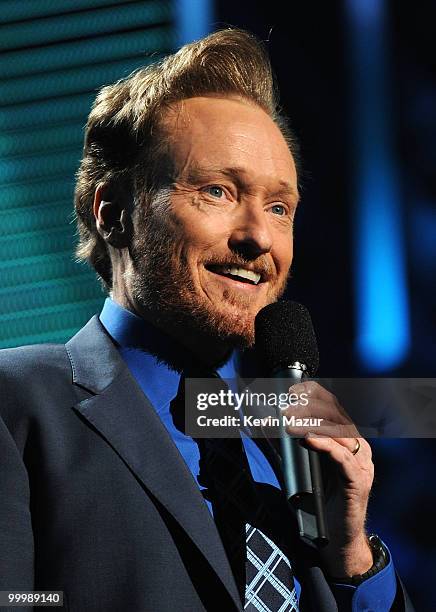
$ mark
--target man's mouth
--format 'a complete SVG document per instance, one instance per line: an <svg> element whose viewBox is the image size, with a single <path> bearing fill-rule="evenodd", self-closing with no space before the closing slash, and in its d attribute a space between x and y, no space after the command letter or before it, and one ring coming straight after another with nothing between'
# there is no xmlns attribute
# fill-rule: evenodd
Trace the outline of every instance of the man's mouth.
<svg viewBox="0 0 436 612"><path fill-rule="evenodd" d="M206 265L206 269L216 274L230 278L237 281L247 283L253 285L258 285L263 279L261 273L253 271L243 267L239 267L230 265Z"/></svg>

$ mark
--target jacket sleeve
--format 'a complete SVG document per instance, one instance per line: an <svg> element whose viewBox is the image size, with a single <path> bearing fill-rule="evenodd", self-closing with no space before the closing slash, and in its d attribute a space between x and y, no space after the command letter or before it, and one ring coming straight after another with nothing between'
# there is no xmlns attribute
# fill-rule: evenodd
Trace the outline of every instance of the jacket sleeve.
<svg viewBox="0 0 436 612"><path fill-rule="evenodd" d="M2 419L0 417L0 590L34 590L34 550L30 508L30 494L28 476L21 454L11 434ZM5 399L1 397L0 389L0 403Z"/></svg>

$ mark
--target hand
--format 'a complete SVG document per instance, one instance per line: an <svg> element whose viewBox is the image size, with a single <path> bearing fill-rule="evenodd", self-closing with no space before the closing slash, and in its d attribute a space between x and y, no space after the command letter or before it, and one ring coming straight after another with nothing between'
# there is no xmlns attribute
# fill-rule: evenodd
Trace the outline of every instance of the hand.
<svg viewBox="0 0 436 612"><path fill-rule="evenodd" d="M366 572L373 564L373 558L365 532L365 522L368 500L374 476L371 448L366 440L361 437L356 427L338 401L336 397L314 381L295 384L289 389L289 393L297 394L300 398L307 396L307 405L288 406L283 412L288 417L304 418L311 417L322 419L319 426L314 427L286 426L287 432L295 437L302 437L306 447L328 455L333 465L331 491L326 500L326 510L330 541L329 545L320 552L324 564L328 574L332 576L350 576Z"/></svg>

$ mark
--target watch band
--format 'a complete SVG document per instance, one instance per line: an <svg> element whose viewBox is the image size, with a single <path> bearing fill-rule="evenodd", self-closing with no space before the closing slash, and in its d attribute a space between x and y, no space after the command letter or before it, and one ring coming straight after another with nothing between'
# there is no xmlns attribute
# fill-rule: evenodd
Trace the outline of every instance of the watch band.
<svg viewBox="0 0 436 612"><path fill-rule="evenodd" d="M332 582L357 586L369 578L375 575L387 566L389 562L389 553L380 539L376 534L370 534L368 537L368 543L371 549L373 557L373 564L370 569L364 573L359 575L338 577L329 577L329 581Z"/></svg>

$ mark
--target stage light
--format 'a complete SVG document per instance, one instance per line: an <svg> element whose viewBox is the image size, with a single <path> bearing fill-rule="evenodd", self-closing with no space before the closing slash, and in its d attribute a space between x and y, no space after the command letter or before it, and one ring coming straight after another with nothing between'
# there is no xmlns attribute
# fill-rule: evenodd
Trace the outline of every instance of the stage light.
<svg viewBox="0 0 436 612"><path fill-rule="evenodd" d="M346 3L348 16L350 59L349 67L352 80L351 138L354 177L353 210L355 293L357 335L356 346L357 353L363 367L372 372L386 372L400 365L407 356L410 344L408 291L407 284L405 248L402 224L402 215L393 139L392 114L389 95L390 78L387 58L384 3L377 0L350 0Z"/></svg>

